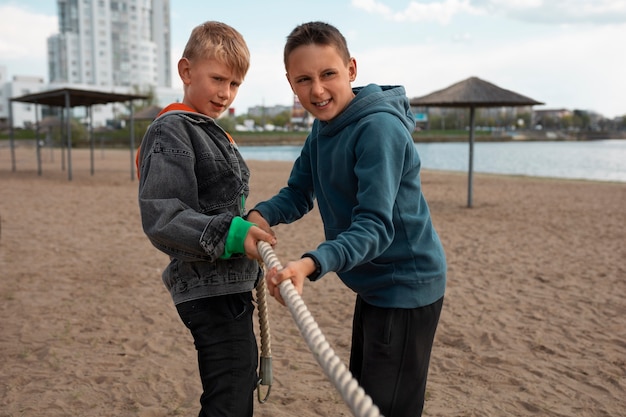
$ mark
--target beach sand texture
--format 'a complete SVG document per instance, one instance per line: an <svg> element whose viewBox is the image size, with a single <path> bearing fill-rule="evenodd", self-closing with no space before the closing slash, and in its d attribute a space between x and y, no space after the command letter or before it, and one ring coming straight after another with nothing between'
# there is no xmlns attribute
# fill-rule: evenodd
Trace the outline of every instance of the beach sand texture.
<svg viewBox="0 0 626 417"><path fill-rule="evenodd" d="M448 287L431 363L424 416L626 416L626 184L541 179L474 174L474 208L467 209L467 174L427 171L422 174L424 191L449 261ZM130 159L128 150L95 150L95 175L89 173L89 150L72 150L73 181L68 181L60 151L43 150L43 176L37 176L34 148L17 148L17 172L12 172L9 148L0 149L0 416L132 416L149 417L197 415L200 387L192 338L179 319L159 276L168 259L149 244L141 229L136 198L137 181L130 181ZM268 403L255 405L255 416L350 416L349 410L310 352L288 310L268 297L274 380ZM305 284L303 299L335 353L347 364L354 295L331 273L318 282ZM275 251L283 264L324 239L316 210L295 224L275 228L280 241ZM291 163L250 161L252 176L249 206L274 194L287 180Z"/></svg>

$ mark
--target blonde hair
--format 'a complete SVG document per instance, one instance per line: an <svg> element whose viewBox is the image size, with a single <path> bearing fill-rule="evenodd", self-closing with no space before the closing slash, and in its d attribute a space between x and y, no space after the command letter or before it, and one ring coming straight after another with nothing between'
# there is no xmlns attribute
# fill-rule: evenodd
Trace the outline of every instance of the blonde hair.
<svg viewBox="0 0 626 417"><path fill-rule="evenodd" d="M240 33L230 26L221 22L213 21L207 21L193 29L184 50L182 57L192 61L198 58L214 58L232 68L235 73L243 79L248 71L250 63L250 54L246 43L243 37Z"/></svg>

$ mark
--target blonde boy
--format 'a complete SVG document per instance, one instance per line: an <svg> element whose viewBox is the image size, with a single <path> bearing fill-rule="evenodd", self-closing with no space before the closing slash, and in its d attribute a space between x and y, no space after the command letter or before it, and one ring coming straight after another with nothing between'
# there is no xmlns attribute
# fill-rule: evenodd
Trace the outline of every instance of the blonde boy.
<svg viewBox="0 0 626 417"><path fill-rule="evenodd" d="M184 101L167 106L149 127L142 141L138 158L139 186L138 198L143 229L153 246L170 256L171 261L164 269L162 279L172 298L181 319L193 336L203 389L200 416L232 416L251 417L253 413L253 392L257 383L258 351L252 323L252 292L262 275L258 262L252 258L260 258L255 245L260 240L275 244L273 236L245 220L245 200L248 195L250 171L230 136L215 121L233 102L249 68L249 51L241 34L226 24L210 21L194 28L177 67L184 87Z"/></svg>

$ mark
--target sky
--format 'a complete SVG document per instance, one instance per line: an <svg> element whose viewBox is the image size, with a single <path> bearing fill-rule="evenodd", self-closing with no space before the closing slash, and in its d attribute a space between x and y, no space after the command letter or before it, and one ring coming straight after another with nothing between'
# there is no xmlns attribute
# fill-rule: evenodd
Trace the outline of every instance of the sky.
<svg viewBox="0 0 626 417"><path fill-rule="evenodd" d="M383 85L403 85L409 97L420 97L474 76L544 103L534 109L577 109L595 112L609 118L626 115L626 0L323 0L296 2L292 0L238 1L206 1L170 0L172 43L172 60L174 69L193 27L208 20L224 21L243 34L251 53L251 67L233 104L237 114L245 114L250 106L292 105L293 95L285 76L282 51L286 37L295 26L308 21L321 20L336 26L346 37L351 54L356 59L358 74L353 86L375 83ZM46 38L58 32L57 2L53 0L0 0L0 66L6 66L9 77L17 75L38 76L48 80ZM177 73L172 75L173 88L183 88Z"/></svg>

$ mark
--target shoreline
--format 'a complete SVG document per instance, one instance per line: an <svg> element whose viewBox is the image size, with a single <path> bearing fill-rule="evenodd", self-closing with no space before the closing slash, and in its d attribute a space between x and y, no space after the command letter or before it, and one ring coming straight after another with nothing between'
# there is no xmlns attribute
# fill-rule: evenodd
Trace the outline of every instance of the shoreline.
<svg viewBox="0 0 626 417"><path fill-rule="evenodd" d="M16 157L16 171L23 172L32 172L37 176L37 150L34 143L22 143L14 149L22 156ZM580 181L594 183L626 184L626 181L601 179L556 177L501 173L480 172L474 171L473 175L500 176L515 178L521 178L572 181ZM63 164L65 150L57 147L41 147L42 171L43 175L51 169L55 170L60 168L65 171ZM93 151L94 167L94 173L97 173L109 153L118 154L116 153L126 154L130 160L130 149L118 147L95 147ZM80 161L75 169L81 169L81 164L86 167L90 166L91 149L84 147L72 148L72 161L76 154ZM0 170L12 171L10 152L4 154L0 151ZM456 173L468 176L468 172L464 170L452 170L429 168L422 168L423 173L428 171L444 173ZM286 162L277 160L275 161L259 159L260 162ZM0 150L5 149L9 151L8 147L3 148L0 142ZM253 146L253 145L237 143L241 146ZM299 146L282 144L273 146ZM130 176L130 162L127 167ZM133 150L133 162L136 150ZM252 157L246 160L254 160Z"/></svg>
<svg viewBox="0 0 626 417"><path fill-rule="evenodd" d="M573 133L558 131L518 131L511 134L487 134L483 132L475 132L474 142L533 142L537 141L560 142L595 141L600 140L626 140L626 132L583 132ZM242 146L279 146L284 145L301 146L306 139L308 132L234 132L233 136L238 144ZM469 139L469 132L449 134L432 134L426 130L413 132L413 143L467 143ZM124 138L122 143L119 138L113 140L107 139L104 147L114 149L123 148L130 139ZM15 143L22 146L26 144L34 146L36 139L32 138L15 139ZM89 142L82 140L78 143L73 144L75 149L89 148ZM101 136L106 136L106 134L96 134L95 147L102 146ZM3 137L0 141L0 148L9 146L10 139ZM137 132L135 139L137 147L141 140L142 134Z"/></svg>

